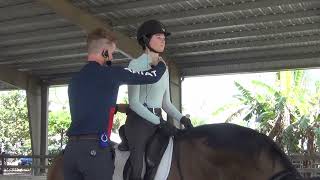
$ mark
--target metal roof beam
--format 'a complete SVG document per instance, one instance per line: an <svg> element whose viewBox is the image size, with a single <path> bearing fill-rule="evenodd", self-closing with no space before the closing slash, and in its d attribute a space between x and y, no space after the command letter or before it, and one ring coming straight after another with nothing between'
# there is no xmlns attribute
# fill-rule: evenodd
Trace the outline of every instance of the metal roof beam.
<svg viewBox="0 0 320 180"><path fill-rule="evenodd" d="M13 6L9 6L2 8L1 7L0 16L0 20L7 20L9 19L22 17L27 16L25 15L31 16L48 13L50 11L46 8L42 7L39 3L35 3L34 1L29 1L29 2L18 4L17 4ZM14 12L20 12L18 13L12 13Z"/></svg>
<svg viewBox="0 0 320 180"><path fill-rule="evenodd" d="M56 68L50 69L42 69L33 71L33 72L41 77L42 76L48 76L55 77L57 74L59 77L59 74L70 73L77 72L84 66L80 64L79 65L67 67ZM127 65L129 61L125 60L125 61L118 62L113 64L117 66L122 65Z"/></svg>
<svg viewBox="0 0 320 180"><path fill-rule="evenodd" d="M208 75L219 74L233 73L252 72L260 72L280 70L288 69L303 68L320 67L320 56L318 55L319 56L301 58L287 59L277 59L274 61L271 59L268 61L255 62L241 63L230 64L210 66L206 66L186 68L182 68L183 75L186 76Z"/></svg>
<svg viewBox="0 0 320 180"><path fill-rule="evenodd" d="M86 47L86 42L85 37L79 37L75 38L65 39L53 41L47 41L31 44L26 44L15 46L13 46L2 48L1 47L0 56L20 56L26 54L30 54L42 52L47 51L51 51L68 49L73 48L82 48Z"/></svg>
<svg viewBox="0 0 320 180"><path fill-rule="evenodd" d="M44 52L35 53L31 54L27 54L15 56L0 57L0 64L6 64L6 65L22 63L24 64L29 63L41 63L39 62L47 63L50 61L57 61L62 59L71 58L81 58L86 59L87 53L87 48L85 47L79 47L77 48L73 48L61 50L57 50ZM123 52L121 52L117 50L115 54ZM114 60L116 60L117 55L116 55ZM121 58L124 56L123 54Z"/></svg>
<svg viewBox="0 0 320 180"><path fill-rule="evenodd" d="M62 39L67 38L80 37L84 37L86 36L85 31L81 30L79 27L72 25L73 26L69 26L54 28L43 29L35 31L27 32L17 33L1 36L0 37L0 47L4 47L9 46L18 45L37 42L44 41L50 41Z"/></svg>
<svg viewBox="0 0 320 180"><path fill-rule="evenodd" d="M259 50L275 48L298 47L311 44L320 44L320 36L318 33L317 35L305 36L298 37L282 38L275 38L271 40L267 40L243 41L238 41L226 43L218 43L212 44L208 43L207 45L202 45L198 47L185 47L173 49L168 50L167 54L171 54L172 57L187 56L189 55L216 53L236 51L242 51Z"/></svg>
<svg viewBox="0 0 320 180"><path fill-rule="evenodd" d="M16 69L13 69L5 65L0 65L0 80L17 87L26 90L28 87L28 83L29 85L31 81L34 84L39 84L40 82L40 80L39 79L24 72L17 71Z"/></svg>
<svg viewBox="0 0 320 180"><path fill-rule="evenodd" d="M74 72L70 72L68 73L62 73L50 75L44 75L44 74L40 76L41 79L50 85L57 85L68 84ZM127 66L128 64L128 62L124 62L126 63L122 63L118 64L117 62L117 66Z"/></svg>
<svg viewBox="0 0 320 180"><path fill-rule="evenodd" d="M208 61L194 61L184 62L178 61L180 62L176 64L181 68L190 68L194 67L213 66L217 66L235 64L243 64L255 62L279 61L289 61L295 59L307 59L316 57L320 57L320 50L317 52L308 53L290 54L286 54L270 56L266 55L258 57L240 58L235 57L234 59L212 59Z"/></svg>
<svg viewBox="0 0 320 180"><path fill-rule="evenodd" d="M36 75L41 77L42 76L47 76L51 75L49 76L54 77L57 75L67 73L72 73L77 72L84 66L82 65L74 65L76 66L69 67L65 67L57 69L45 69L37 70L33 71L34 75L35 73Z"/></svg>
<svg viewBox="0 0 320 180"><path fill-rule="evenodd" d="M10 6L15 6L16 5L25 3L29 1L30 0L17 0L13 1L7 0L1 0L0 3L0 8L2 8Z"/></svg>
<svg viewBox="0 0 320 180"><path fill-rule="evenodd" d="M29 66L29 69L32 71L47 71L49 70L53 71L58 70L62 68L68 68L82 66L86 64L88 62L84 61L69 62L69 60L67 59L65 64L51 64L44 66ZM114 61L113 64L125 63L129 63L130 59L126 58L122 59L119 59Z"/></svg>
<svg viewBox="0 0 320 180"><path fill-rule="evenodd" d="M43 61L57 60L59 59L77 57L82 57L86 55L87 55L87 53L86 48L78 48L76 49L60 50L56 51L42 52L40 53L28 54L21 56L16 56L0 57L0 64L6 64L25 63L37 62L39 63Z"/></svg>
<svg viewBox="0 0 320 180"><path fill-rule="evenodd" d="M16 69L22 69L30 71L44 69L51 69L55 68L66 67L74 65L80 65L86 63L85 58L86 58L85 54L83 57L74 58L60 59L43 63L39 63L35 62L34 63L30 63L24 64L26 63L21 64L21 63L9 65L11 66ZM124 60L128 61L129 59L125 57L121 54L120 53L116 53L114 54L115 60L114 58L113 63L117 63L122 61Z"/></svg>
<svg viewBox="0 0 320 180"><path fill-rule="evenodd" d="M54 10L57 14L61 15L73 23L78 25L84 29L88 32L98 27L102 27L108 30L111 36L113 36L117 38L117 47L123 51L129 56L133 56L134 57L138 56L141 52L141 48L138 45L134 40L129 38L128 36L116 31L113 31L113 28L108 24L102 21L96 17L74 6L71 2L64 0L37 0L40 2L47 5Z"/></svg>
<svg viewBox="0 0 320 180"><path fill-rule="evenodd" d="M25 28L27 26L35 26L43 24L47 24L59 22L67 22L66 19L60 17L56 14L51 13L47 14L43 14L35 16L19 18L11 20L11 19L5 21L1 21L0 24L0 32L4 32L9 31L15 29L21 28Z"/></svg>
<svg viewBox="0 0 320 180"><path fill-rule="evenodd" d="M235 39L239 38L243 39L253 37L265 36L270 35L287 33L291 33L305 31L319 31L320 23L315 23L313 24L301 24L293 26L287 26L275 28L258 29L250 31L242 31L244 30L225 33L219 32L207 34L199 34L191 36L174 38L174 37L170 38L168 41L167 47L181 46L198 44L211 42L216 41L226 41L226 40L234 38Z"/></svg>
<svg viewBox="0 0 320 180"><path fill-rule="evenodd" d="M246 51L242 51L234 52L226 54L227 53L219 53L204 55L190 56L182 57L178 57L174 58L176 63L179 64L186 64L192 62L198 62L215 61L228 60L232 60L237 58L241 59L250 58L265 57L266 55L271 56L284 55L293 54L297 55L299 54L310 53L319 52L320 50L320 46L319 44L317 45L308 46L300 47L296 47L280 49L278 48L274 49L262 50Z"/></svg>

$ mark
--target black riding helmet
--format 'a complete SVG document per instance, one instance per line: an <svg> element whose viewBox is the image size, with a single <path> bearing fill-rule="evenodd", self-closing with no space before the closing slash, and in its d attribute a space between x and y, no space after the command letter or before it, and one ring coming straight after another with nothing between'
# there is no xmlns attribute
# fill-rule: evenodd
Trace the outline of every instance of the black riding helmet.
<svg viewBox="0 0 320 180"><path fill-rule="evenodd" d="M151 51L158 53L162 53L156 51L152 48L149 46L149 42L152 35L159 33L163 33L165 36L166 37L170 35L171 33L167 31L166 27L159 21L157 20L149 20L147 21L146 21L138 28L137 33L137 39L139 43L142 47L144 50L147 46Z"/></svg>

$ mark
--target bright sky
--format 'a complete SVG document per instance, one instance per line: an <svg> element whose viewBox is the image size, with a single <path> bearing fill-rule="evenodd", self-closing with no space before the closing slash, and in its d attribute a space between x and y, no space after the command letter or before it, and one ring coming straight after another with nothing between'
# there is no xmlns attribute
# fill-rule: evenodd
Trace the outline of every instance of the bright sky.
<svg viewBox="0 0 320 180"><path fill-rule="evenodd" d="M233 95L237 94L237 90L234 84L235 80L246 87L250 86L250 82L254 79L264 79L264 82L272 82L274 77L274 73L260 73L254 74L241 74L212 76L196 77L186 78L182 83L182 98L183 114L189 114L193 117L198 117L202 119L206 120L207 123L215 123L224 121L226 117L226 114L219 117L214 118L212 115L213 112L224 105L233 102Z"/></svg>

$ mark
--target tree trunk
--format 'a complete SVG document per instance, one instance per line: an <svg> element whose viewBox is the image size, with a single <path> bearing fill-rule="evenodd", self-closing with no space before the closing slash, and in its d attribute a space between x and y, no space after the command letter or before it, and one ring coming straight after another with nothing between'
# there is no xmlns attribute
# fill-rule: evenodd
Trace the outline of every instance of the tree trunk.
<svg viewBox="0 0 320 180"><path fill-rule="evenodd" d="M311 154L315 152L314 142L315 138L315 134L311 128L308 128L307 131L307 139L308 137L307 142L307 152Z"/></svg>
<svg viewBox="0 0 320 180"><path fill-rule="evenodd" d="M281 129L281 127L282 115L280 115L282 114L278 115L274 126L271 130L268 136L272 139L274 139L274 137L275 137L280 133Z"/></svg>
<svg viewBox="0 0 320 180"><path fill-rule="evenodd" d="M304 146L305 138L302 138L301 140L301 144L300 149L301 147L301 152L304 153Z"/></svg>
<svg viewBox="0 0 320 180"><path fill-rule="evenodd" d="M60 141L60 150L62 150L63 144L64 132L63 128L60 133L60 138L61 136Z"/></svg>

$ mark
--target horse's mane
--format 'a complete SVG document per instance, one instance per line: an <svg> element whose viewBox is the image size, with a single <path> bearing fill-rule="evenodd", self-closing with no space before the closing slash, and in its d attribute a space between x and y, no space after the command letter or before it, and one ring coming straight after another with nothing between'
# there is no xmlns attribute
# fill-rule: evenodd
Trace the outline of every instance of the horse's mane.
<svg viewBox="0 0 320 180"><path fill-rule="evenodd" d="M274 160L278 159L288 170L298 173L298 172L294 167L288 157L274 141L267 136L252 129L229 123L222 123L220 124L214 124L199 126L188 130L184 130L180 131L177 135L177 140L186 140L192 138L206 138L206 144L210 147L214 149L218 149L225 150L232 152L241 153L249 158L253 158L253 155L257 155L263 152L269 153Z"/></svg>

